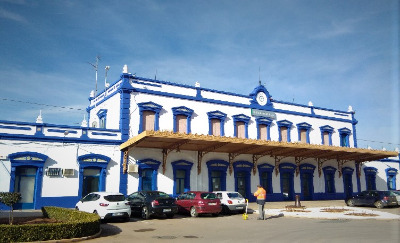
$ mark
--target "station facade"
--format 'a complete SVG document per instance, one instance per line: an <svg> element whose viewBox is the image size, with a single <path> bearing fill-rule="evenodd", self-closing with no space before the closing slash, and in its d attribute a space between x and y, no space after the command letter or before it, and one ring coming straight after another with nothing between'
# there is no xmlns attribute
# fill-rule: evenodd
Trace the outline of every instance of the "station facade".
<svg viewBox="0 0 400 243"><path fill-rule="evenodd" d="M81 197L92 191L118 191L126 195L141 190L159 190L175 196L190 190L203 190L207 191L226 190L238 191L250 201L256 201L252 194L260 183L267 190L267 201L294 200L295 195L300 195L302 200L316 200L343 199L363 190L370 189L386 190L399 188L399 151L385 151L357 148L357 141L355 112L350 108L345 111L291 103L273 99L265 86L258 83L247 95L207 89L197 83L193 86L137 77L128 72L126 65L119 79L102 92L89 98L88 121L84 120L81 126L66 126L43 123L40 115L35 123L0 120L0 191L13 191L22 193L22 199L15 208L39 208L46 205L73 207Z"/></svg>

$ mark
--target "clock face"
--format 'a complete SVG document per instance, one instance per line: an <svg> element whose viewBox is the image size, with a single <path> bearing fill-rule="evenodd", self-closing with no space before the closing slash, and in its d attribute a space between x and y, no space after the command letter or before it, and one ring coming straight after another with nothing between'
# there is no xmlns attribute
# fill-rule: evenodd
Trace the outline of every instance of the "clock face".
<svg viewBox="0 0 400 243"><path fill-rule="evenodd" d="M259 105L263 106L267 104L267 97L264 92L259 92L256 97L256 99Z"/></svg>

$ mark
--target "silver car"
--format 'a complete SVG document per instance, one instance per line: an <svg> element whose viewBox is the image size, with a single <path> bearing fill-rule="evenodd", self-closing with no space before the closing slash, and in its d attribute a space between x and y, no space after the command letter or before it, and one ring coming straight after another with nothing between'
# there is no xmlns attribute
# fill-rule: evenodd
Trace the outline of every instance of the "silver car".
<svg viewBox="0 0 400 243"><path fill-rule="evenodd" d="M214 191L214 192L220 200L222 205L222 213L227 214L229 214L233 212L244 213L246 209L246 201L244 197L238 192L232 191Z"/></svg>

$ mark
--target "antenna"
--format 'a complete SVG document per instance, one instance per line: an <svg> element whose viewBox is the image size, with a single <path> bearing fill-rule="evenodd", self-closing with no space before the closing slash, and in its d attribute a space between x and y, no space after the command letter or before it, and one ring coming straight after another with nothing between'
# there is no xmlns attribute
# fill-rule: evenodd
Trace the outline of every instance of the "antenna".
<svg viewBox="0 0 400 243"><path fill-rule="evenodd" d="M107 72L109 71L110 67L111 66L105 66L105 88L107 89L109 85L107 82Z"/></svg>
<svg viewBox="0 0 400 243"><path fill-rule="evenodd" d="M98 63L100 59L100 57L98 54L96 57L96 64L93 64L89 62L87 62L95 68L95 74L96 72L95 76L96 80L94 81L96 81L95 92L94 96L96 97L97 93L97 88L98 72Z"/></svg>
<svg viewBox="0 0 400 243"><path fill-rule="evenodd" d="M153 79L157 80L157 70L156 68L155 74L155 78Z"/></svg>
<svg viewBox="0 0 400 243"><path fill-rule="evenodd" d="M259 67L259 84L261 87L261 83L260 72L260 65Z"/></svg>

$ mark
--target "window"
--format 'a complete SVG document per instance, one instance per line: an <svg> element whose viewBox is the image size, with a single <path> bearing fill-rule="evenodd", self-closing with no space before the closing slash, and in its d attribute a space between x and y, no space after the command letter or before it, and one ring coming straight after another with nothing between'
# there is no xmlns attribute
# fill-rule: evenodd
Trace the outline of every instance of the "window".
<svg viewBox="0 0 400 243"><path fill-rule="evenodd" d="M273 121L267 118L259 117L260 118L256 118L257 130L257 139L264 140L271 140L270 135L270 127L272 122Z"/></svg>
<svg viewBox="0 0 400 243"><path fill-rule="evenodd" d="M279 121L277 122L279 134L279 141L284 142L291 142L290 133L290 129L292 125L292 123L286 120L282 120L284 121Z"/></svg>
<svg viewBox="0 0 400 243"><path fill-rule="evenodd" d="M239 192L243 197L252 199L251 198L252 195L250 185L251 175L252 167L253 169L253 164L249 162L245 161L239 161L234 163L233 164L234 169L235 185L235 191Z"/></svg>
<svg viewBox="0 0 400 243"><path fill-rule="evenodd" d="M349 141L349 137L351 133L350 129L346 128L343 128L338 130L339 131L340 141L340 146L345 147L350 147Z"/></svg>
<svg viewBox="0 0 400 243"><path fill-rule="evenodd" d="M162 108L162 106L154 103L152 102L147 102L143 103L138 103L140 118L139 129L139 133L140 133L147 130L151 130L158 131L159 129L159 115Z"/></svg>
<svg viewBox="0 0 400 243"><path fill-rule="evenodd" d="M206 163L208 168L209 186L209 191L222 191L226 190L226 178L227 170L229 163L225 161L221 160L211 160Z"/></svg>
<svg viewBox="0 0 400 243"><path fill-rule="evenodd" d="M387 186L388 190L396 190L396 181L397 169L393 168L388 168L384 171L386 171L387 179Z"/></svg>
<svg viewBox="0 0 400 243"><path fill-rule="evenodd" d="M187 133L187 134L191 133L191 119L193 112L193 110L188 108L184 106L179 106L181 107L176 107L172 108L173 113L174 125L173 130L174 132L183 133Z"/></svg>
<svg viewBox="0 0 400 243"><path fill-rule="evenodd" d="M222 112L218 111L207 112L209 120L209 135L220 136L224 136L224 123L226 118L226 114Z"/></svg>
<svg viewBox="0 0 400 243"><path fill-rule="evenodd" d="M138 191L147 190L157 190L158 186L157 184L158 170L160 164L162 164L158 161L151 159L146 159L142 160L136 161L139 166L139 180Z"/></svg>
<svg viewBox="0 0 400 243"><path fill-rule="evenodd" d="M329 166L325 167L324 166L323 170L325 181L325 192L328 193L336 193L335 184L335 176L336 168Z"/></svg>
<svg viewBox="0 0 400 243"><path fill-rule="evenodd" d="M311 125L307 123L299 123L298 125L297 123L298 133L298 139L300 143L310 143L309 134L311 129Z"/></svg>
<svg viewBox="0 0 400 243"><path fill-rule="evenodd" d="M332 134L334 130L333 127L326 125L327 126L322 126L320 127L322 142L323 145L332 145Z"/></svg>
<svg viewBox="0 0 400 243"><path fill-rule="evenodd" d="M107 109L100 109L97 113L97 114L99 121L99 128L106 128L106 123Z"/></svg>
<svg viewBox="0 0 400 243"><path fill-rule="evenodd" d="M236 115L232 116L234 124L234 137L243 138L248 138L248 124L250 120L250 117L243 114L239 114L241 115Z"/></svg>
<svg viewBox="0 0 400 243"><path fill-rule="evenodd" d="M188 191L190 191L190 173L193 163L184 160L180 160L171 163L173 168L174 184L174 188L173 195L176 196Z"/></svg>

